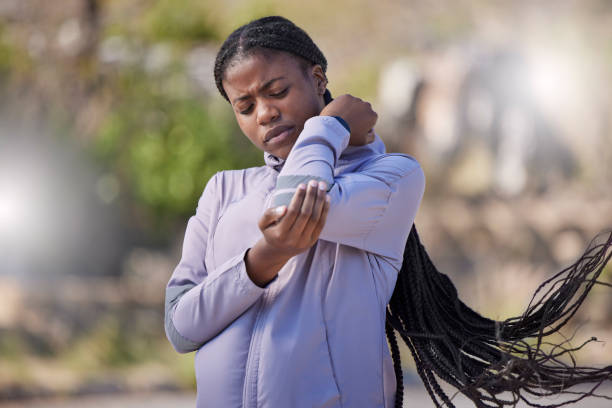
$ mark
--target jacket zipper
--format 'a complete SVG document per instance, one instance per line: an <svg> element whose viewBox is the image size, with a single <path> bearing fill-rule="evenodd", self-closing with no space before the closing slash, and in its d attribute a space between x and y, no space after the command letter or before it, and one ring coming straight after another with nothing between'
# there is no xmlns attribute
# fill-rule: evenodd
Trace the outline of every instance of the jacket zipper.
<svg viewBox="0 0 612 408"><path fill-rule="evenodd" d="M266 315L268 305L272 296L270 292L271 288L263 294L257 314L251 339L245 371L245 380L243 392L243 408L257 408L257 397L258 375L260 352L260 346Z"/></svg>
<svg viewBox="0 0 612 408"><path fill-rule="evenodd" d="M243 408L257 408L257 395L258 377L260 350L260 346L268 304L270 303L273 296L271 292L274 287L273 283L263 294L257 312L249 348L245 370L245 378L243 392ZM264 204L264 209L268 207L274 190L273 187L267 194Z"/></svg>

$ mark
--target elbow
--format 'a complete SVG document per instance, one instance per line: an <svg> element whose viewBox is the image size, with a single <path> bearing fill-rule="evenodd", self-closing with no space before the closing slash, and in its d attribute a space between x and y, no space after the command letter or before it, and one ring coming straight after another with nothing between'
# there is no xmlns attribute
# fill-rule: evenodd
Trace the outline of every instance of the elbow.
<svg viewBox="0 0 612 408"><path fill-rule="evenodd" d="M419 164L410 174L406 181L407 185L405 187L407 191L408 195L408 206L414 210L413 218L416 214L424 195L426 182L424 172L421 166Z"/></svg>
<svg viewBox="0 0 612 408"><path fill-rule="evenodd" d="M423 198L426 184L424 171L420 165L417 164L400 179L393 203L389 205L393 207L389 212L398 214L391 219L399 220L404 220L407 231L407 235L415 219Z"/></svg>
<svg viewBox="0 0 612 408"><path fill-rule="evenodd" d="M166 295L165 308L164 323L166 335L167 338L176 351L183 354L195 351L201 347L202 343L197 343L181 335L176 328L174 321L174 314L176 309L176 305L180 298L190 289L194 286L191 282L187 284L178 286L171 286L166 289Z"/></svg>
<svg viewBox="0 0 612 408"><path fill-rule="evenodd" d="M397 185L397 189L396 193L407 208L416 211L422 200L425 190L426 181L424 172L420 164L414 159L410 157L399 156L404 161L405 169L404 173L399 178Z"/></svg>
<svg viewBox="0 0 612 408"><path fill-rule="evenodd" d="M188 339L183 336L178 332L170 315L169 311L167 311L165 317L165 328L166 336L169 341L173 347L177 352L182 354L189 353L195 351L201 347L201 345Z"/></svg>
<svg viewBox="0 0 612 408"><path fill-rule="evenodd" d="M421 166L419 165L414 171L414 175L415 181L414 180L415 188L416 192L417 191L418 198L419 204L424 194L426 183L425 175L423 170Z"/></svg>
<svg viewBox="0 0 612 408"><path fill-rule="evenodd" d="M410 164L410 169L403 178L403 182L407 185L408 189L412 191L412 193L418 200L420 202L423 196L425 189L426 182L425 175L424 171L420 164L413 158L409 156Z"/></svg>

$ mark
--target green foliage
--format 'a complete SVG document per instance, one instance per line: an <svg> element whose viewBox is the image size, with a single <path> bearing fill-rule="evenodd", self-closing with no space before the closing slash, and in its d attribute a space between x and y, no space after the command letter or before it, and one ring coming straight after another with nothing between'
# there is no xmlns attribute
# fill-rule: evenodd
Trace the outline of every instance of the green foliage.
<svg viewBox="0 0 612 408"><path fill-rule="evenodd" d="M55 357L66 362L75 369L83 371L106 369L140 364L150 361L167 361L169 356L175 359L176 353L171 348L163 333L163 326L146 327L136 322L130 322L117 314L106 316L99 321L91 331L81 334L70 347L65 348ZM177 371L186 371L185 367L178 366ZM125 312L132 317L130 312Z"/></svg>
<svg viewBox="0 0 612 408"><path fill-rule="evenodd" d="M5 34L5 30L0 21L0 83L9 79L10 75L17 78L24 76L31 71L31 61L24 50L12 45Z"/></svg>
<svg viewBox="0 0 612 408"><path fill-rule="evenodd" d="M112 103L94 133L93 153L120 180L122 196L142 213L146 214L154 229L162 231L167 222L192 214L207 180L216 172L224 169L243 168L263 164L262 155L239 131L230 109L217 107L220 100L196 90L184 67L187 54L196 44L219 42L224 20L210 3L196 0L161 0L152 3L142 14L132 15L132 22L126 20L127 10L115 9L116 19L105 28L106 35L118 36L131 49L139 48L145 52L135 52L136 60L129 64L118 65L106 74L107 93L112 96ZM146 70L146 50L163 42L168 47L168 60L160 69Z"/></svg>
<svg viewBox="0 0 612 408"><path fill-rule="evenodd" d="M211 16L208 2L197 0L160 0L153 3L153 6L148 9L142 20L143 31L150 39L157 40L200 41L219 39L218 30Z"/></svg>
<svg viewBox="0 0 612 408"><path fill-rule="evenodd" d="M114 92L121 97L101 126L96 138L95 151L98 156L104 159L132 193L132 198L149 210L158 218L187 215L193 213L197 200L207 180L216 172L223 169L242 168L262 164L262 154L237 131L234 118L229 109L218 109L193 95L177 97L172 86L167 86L161 78L146 78L140 71L124 72L118 88Z"/></svg>
<svg viewBox="0 0 612 408"><path fill-rule="evenodd" d="M224 31L225 36L220 40L222 40L232 31L241 25L245 24L252 20L266 16L272 15L285 14L279 10L281 9L279 2L280 3L287 7L287 2L280 2L277 0L255 0L251 1L239 2L233 8L230 13L227 13L227 18L225 18Z"/></svg>
<svg viewBox="0 0 612 408"><path fill-rule="evenodd" d="M3 36L4 32L2 25L0 25L0 80L9 72L10 68L11 54L11 50L8 45L5 41Z"/></svg>
<svg viewBox="0 0 612 408"><path fill-rule="evenodd" d="M132 335L128 332L121 329L119 320L113 317L110 317L100 322L91 333L80 338L73 347L65 351L64 358L70 362L74 367L91 369L109 366L127 365L142 361L150 347L146 344L146 339ZM143 344L136 344L139 342Z"/></svg>
<svg viewBox="0 0 612 408"><path fill-rule="evenodd" d="M9 360L13 361L18 360L20 361L22 357L26 354L26 348L23 341L17 333L8 331L2 331L0 337L0 360Z"/></svg>
<svg viewBox="0 0 612 408"><path fill-rule="evenodd" d="M49 373L63 373L70 372L71 384L55 384L72 390L100 378L115 378L123 383L129 376L132 380L138 371L145 371L154 376L167 378L175 384L184 389L195 389L193 359L193 354L179 355L172 349L163 332L163 324L153 326L132 310L125 310L120 314L116 310L97 321L91 330L79 334L69 345L60 349L54 356L42 356L36 351L29 353L14 345L15 341L11 338L8 348L13 353L8 357L0 353L0 368L8 368L14 382L30 386L35 385L41 378L33 374L42 367ZM54 379L44 379L44 386L48 388L54 385ZM3 369L0 369L0 387L2 382ZM8 342L0 341L0 347Z"/></svg>
<svg viewBox="0 0 612 408"><path fill-rule="evenodd" d="M379 68L377 64L363 60L351 68L351 76L345 78L336 84L332 83L330 87L333 91L333 95L339 95L348 92L368 100L376 98L379 73Z"/></svg>

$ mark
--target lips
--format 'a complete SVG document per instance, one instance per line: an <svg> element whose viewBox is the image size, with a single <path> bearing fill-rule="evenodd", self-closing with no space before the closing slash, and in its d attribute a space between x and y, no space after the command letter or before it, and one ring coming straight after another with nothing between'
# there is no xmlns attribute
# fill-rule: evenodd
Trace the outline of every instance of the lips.
<svg viewBox="0 0 612 408"><path fill-rule="evenodd" d="M289 125L280 125L271 129L267 132L266 133L264 139L264 143L267 143L272 139L278 136L284 132L288 130L294 129L293 128L293 126Z"/></svg>

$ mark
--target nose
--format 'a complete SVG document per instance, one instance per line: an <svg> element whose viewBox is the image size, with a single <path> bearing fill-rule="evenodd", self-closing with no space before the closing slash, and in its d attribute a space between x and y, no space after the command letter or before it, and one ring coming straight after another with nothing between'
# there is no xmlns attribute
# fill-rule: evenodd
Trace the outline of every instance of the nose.
<svg viewBox="0 0 612 408"><path fill-rule="evenodd" d="M280 112L278 108L272 103L267 101L264 101L259 104L259 108L257 112L257 121L259 125L266 125L275 121L280 117Z"/></svg>

